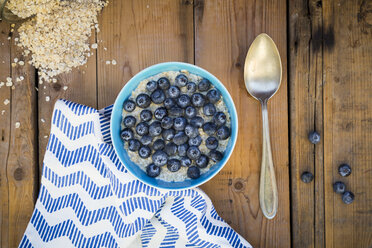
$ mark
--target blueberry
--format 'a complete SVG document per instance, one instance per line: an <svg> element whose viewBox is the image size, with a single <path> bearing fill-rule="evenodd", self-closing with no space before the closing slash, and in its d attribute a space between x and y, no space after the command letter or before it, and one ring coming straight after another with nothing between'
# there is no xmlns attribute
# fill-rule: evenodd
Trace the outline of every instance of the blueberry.
<svg viewBox="0 0 372 248"><path fill-rule="evenodd" d="M192 164L191 158L190 160L188 157L182 157L180 161L181 162L181 166L188 167Z"/></svg>
<svg viewBox="0 0 372 248"><path fill-rule="evenodd" d="M203 118L199 116L197 116L193 117L190 121L190 124L195 127L200 128L202 127L204 123L204 119Z"/></svg>
<svg viewBox="0 0 372 248"><path fill-rule="evenodd" d="M216 134L217 138L221 140L226 140L230 135L230 130L229 128L225 126L222 126L218 128Z"/></svg>
<svg viewBox="0 0 372 248"><path fill-rule="evenodd" d="M175 130L173 129L166 129L162 132L162 136L164 140L168 141L172 140L175 135Z"/></svg>
<svg viewBox="0 0 372 248"><path fill-rule="evenodd" d="M139 156L142 158L148 158L151 154L151 149L147 146L141 146L139 150L138 151Z"/></svg>
<svg viewBox="0 0 372 248"><path fill-rule="evenodd" d="M174 135L173 142L177 145L181 145L187 142L188 141L188 137L186 135L183 131L178 132L175 136Z"/></svg>
<svg viewBox="0 0 372 248"><path fill-rule="evenodd" d="M205 102L205 99L203 95L199 93L195 93L191 96L191 100L192 104L196 107L200 107L204 106Z"/></svg>
<svg viewBox="0 0 372 248"><path fill-rule="evenodd" d="M187 155L187 151L189 147L190 146L186 143L179 145L178 144L178 149L177 149L179 157L180 156L185 156Z"/></svg>
<svg viewBox="0 0 372 248"><path fill-rule="evenodd" d="M183 117L178 117L174 119L174 121L173 126L175 130L179 131L184 130L187 123L187 120Z"/></svg>
<svg viewBox="0 0 372 248"><path fill-rule="evenodd" d="M179 74L175 79L175 83L176 85L181 87L186 86L187 82L188 84L188 79L186 75L183 74Z"/></svg>
<svg viewBox="0 0 372 248"><path fill-rule="evenodd" d="M184 109L181 108L177 106L173 106L175 107L170 108L168 112L170 116L175 117L179 117L183 116L184 112Z"/></svg>
<svg viewBox="0 0 372 248"><path fill-rule="evenodd" d="M215 137L211 136L207 138L205 142L206 147L211 150L213 150L217 148L219 144L218 140Z"/></svg>
<svg viewBox="0 0 372 248"><path fill-rule="evenodd" d="M188 142L189 146L200 146L202 142L202 139L199 135L193 138L190 138Z"/></svg>
<svg viewBox="0 0 372 248"><path fill-rule="evenodd" d="M354 195L353 193L349 191L345 191L342 196L342 201L346 204L351 204L354 200Z"/></svg>
<svg viewBox="0 0 372 248"><path fill-rule="evenodd" d="M169 109L175 106L176 103L174 99L170 98L168 98L164 100L164 106L168 109Z"/></svg>
<svg viewBox="0 0 372 248"><path fill-rule="evenodd" d="M152 160L154 164L158 166L162 166L166 164L168 160L168 155L163 151L159 150L155 152L152 156Z"/></svg>
<svg viewBox="0 0 372 248"><path fill-rule="evenodd" d="M169 97L173 98L177 98L180 94L180 89L176 86L172 85L168 90L168 93Z"/></svg>
<svg viewBox="0 0 372 248"><path fill-rule="evenodd" d="M134 101L127 99L129 100L127 100L123 103L123 107L125 111L130 112L132 112L136 107L136 105Z"/></svg>
<svg viewBox="0 0 372 248"><path fill-rule="evenodd" d="M136 97L136 103L139 107L143 108L147 108L151 103L151 99L150 98L147 94L142 93L140 94Z"/></svg>
<svg viewBox="0 0 372 248"><path fill-rule="evenodd" d="M191 101L189 96L185 94L181 94L176 100L177 105L182 108L187 108L185 107L189 106Z"/></svg>
<svg viewBox="0 0 372 248"><path fill-rule="evenodd" d="M151 164L147 166L146 171L147 175L151 177L156 177L160 174L161 170L161 168L160 167L155 165L156 164Z"/></svg>
<svg viewBox="0 0 372 248"><path fill-rule="evenodd" d="M166 116L161 120L161 127L164 129L168 129L172 127L173 125L173 118Z"/></svg>
<svg viewBox="0 0 372 248"><path fill-rule="evenodd" d="M209 158L206 156L202 154L195 162L196 164L199 168L203 168L207 167L207 166L209 162Z"/></svg>
<svg viewBox="0 0 372 248"><path fill-rule="evenodd" d="M152 92L157 89L158 86L156 81L152 80L153 81L149 81L146 86L146 89L150 92Z"/></svg>
<svg viewBox="0 0 372 248"><path fill-rule="evenodd" d="M333 184L333 189L335 193L342 194L344 193L346 189L346 185L342 182L338 181Z"/></svg>
<svg viewBox="0 0 372 248"><path fill-rule="evenodd" d="M309 133L308 138L311 143L316 144L320 142L320 134L318 132L314 131L313 131Z"/></svg>
<svg viewBox="0 0 372 248"><path fill-rule="evenodd" d="M134 127L136 123L136 118L132 116L129 115L125 117L123 121L124 126L125 126L129 128Z"/></svg>
<svg viewBox="0 0 372 248"><path fill-rule="evenodd" d="M166 144L164 150L164 152L168 154L168 156L172 156L176 154L177 152L177 145L175 143L171 142L170 142Z"/></svg>
<svg viewBox="0 0 372 248"><path fill-rule="evenodd" d="M301 180L305 183L310 183L313 179L314 177L312 173L306 171L304 172L303 172L301 176Z"/></svg>
<svg viewBox="0 0 372 248"><path fill-rule="evenodd" d="M151 143L153 139L152 137L148 135L145 135L141 137L141 142L143 145L147 145L151 144Z"/></svg>
<svg viewBox="0 0 372 248"><path fill-rule="evenodd" d="M185 133L188 137L193 138L197 137L199 134L198 129L195 127L191 125L186 125L185 129Z"/></svg>
<svg viewBox="0 0 372 248"><path fill-rule="evenodd" d="M190 166L187 171L187 176L192 179L196 179L200 177L200 169L198 167L194 166Z"/></svg>
<svg viewBox="0 0 372 248"><path fill-rule="evenodd" d="M154 117L158 120L162 120L167 114L167 109L163 107L160 107L156 109L154 113Z"/></svg>
<svg viewBox="0 0 372 248"><path fill-rule="evenodd" d="M352 170L351 171L351 167L347 164L341 164L338 169L339 174L343 177L346 177L350 175Z"/></svg>
<svg viewBox="0 0 372 248"><path fill-rule="evenodd" d="M204 105L203 109L203 113L207 116L212 116L216 113L216 109L214 105L212 103L208 103Z"/></svg>
<svg viewBox="0 0 372 248"><path fill-rule="evenodd" d="M164 149L165 145L165 144L164 140L160 139L158 139L153 143L153 147L152 148L156 151Z"/></svg>
<svg viewBox="0 0 372 248"><path fill-rule="evenodd" d="M201 155L201 153L198 147L194 146L190 146L188 150L187 151L187 155L190 159L194 160L198 159Z"/></svg>
<svg viewBox="0 0 372 248"><path fill-rule="evenodd" d="M136 131L138 135L142 136L148 134L149 130L149 125L145 122L140 122L136 127Z"/></svg>
<svg viewBox="0 0 372 248"><path fill-rule="evenodd" d="M189 118L190 119L196 116L197 112L196 108L192 106L188 106L185 110L185 114L186 118Z"/></svg>
<svg viewBox="0 0 372 248"><path fill-rule="evenodd" d="M160 121L155 121L151 123L149 127L149 135L152 136L157 136L161 134L162 133L162 129Z"/></svg>
<svg viewBox="0 0 372 248"><path fill-rule="evenodd" d="M207 99L212 103L216 103L220 100L221 96L220 92L216 89L211 89L206 95Z"/></svg>
<svg viewBox="0 0 372 248"><path fill-rule="evenodd" d="M196 90L196 84L193 82L188 82L186 85L187 93L188 93L190 94L195 92Z"/></svg>
<svg viewBox="0 0 372 248"><path fill-rule="evenodd" d="M159 78L157 82L158 82L158 86L163 90L167 90L170 86L170 82L169 81L166 77L161 77L163 78Z"/></svg>
<svg viewBox="0 0 372 248"><path fill-rule="evenodd" d="M128 142L128 149L133 152L138 151L138 149L139 149L141 145L140 141L139 141L136 139L130 139Z"/></svg>
<svg viewBox="0 0 372 248"><path fill-rule="evenodd" d="M174 172L178 171L181 167L181 162L177 159L170 159L169 161L168 159L167 166L168 170L172 172Z"/></svg>
<svg viewBox="0 0 372 248"><path fill-rule="evenodd" d="M129 128L126 128L122 130L121 133L121 138L125 141L127 141L133 138L134 136L134 135L133 131Z"/></svg>
<svg viewBox="0 0 372 248"><path fill-rule="evenodd" d="M156 104L160 104L160 103L164 102L165 98L165 95L163 91L159 89L158 89L153 92L152 92L151 96L151 100Z"/></svg>
<svg viewBox="0 0 372 248"><path fill-rule="evenodd" d="M217 112L213 117L213 119L217 126L220 126L225 124L226 122L226 115L222 112Z"/></svg>
<svg viewBox="0 0 372 248"><path fill-rule="evenodd" d="M140 113L140 118L141 120L146 122L151 120L152 118L152 112L150 110L144 109L146 110L142 110Z"/></svg>
<svg viewBox="0 0 372 248"><path fill-rule="evenodd" d="M218 162L218 161L222 160L223 156L224 155L220 152L216 150L211 150L209 153L209 158L213 160L214 162Z"/></svg>
<svg viewBox="0 0 372 248"><path fill-rule="evenodd" d="M204 92L204 91L208 91L211 85L210 81L209 80L204 78L205 79L203 79L199 82L198 87L199 91Z"/></svg>
<svg viewBox="0 0 372 248"><path fill-rule="evenodd" d="M208 122L204 124L203 127L203 131L207 134L211 136L212 135L216 132L217 128L216 124L212 122Z"/></svg>

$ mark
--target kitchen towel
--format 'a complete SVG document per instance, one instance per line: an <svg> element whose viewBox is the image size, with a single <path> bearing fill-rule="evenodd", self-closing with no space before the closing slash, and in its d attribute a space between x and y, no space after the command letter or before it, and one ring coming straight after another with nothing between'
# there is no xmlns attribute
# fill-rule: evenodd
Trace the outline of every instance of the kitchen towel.
<svg viewBox="0 0 372 248"><path fill-rule="evenodd" d="M112 146L110 136L110 117L112 106L99 110L64 100L58 100L55 105L51 126L51 131L44 159L43 166L41 185L36 206L19 247L132 247L251 247L249 243L245 240L220 218L207 195L199 188L179 191L160 190L142 183L133 177L125 168L116 155Z"/></svg>

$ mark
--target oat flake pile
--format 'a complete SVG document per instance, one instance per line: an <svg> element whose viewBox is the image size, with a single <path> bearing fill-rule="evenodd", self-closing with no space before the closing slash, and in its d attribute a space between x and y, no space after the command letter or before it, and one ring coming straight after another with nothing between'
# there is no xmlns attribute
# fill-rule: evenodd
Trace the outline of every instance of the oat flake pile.
<svg viewBox="0 0 372 248"><path fill-rule="evenodd" d="M54 77L62 73L70 71L72 68L83 65L87 62L87 58L91 55L90 47L88 41L93 28L98 28L97 14L107 3L108 1L95 0L9 0L6 7L19 17L26 18L34 15L34 17L22 24L18 29L19 35L19 40L18 45L24 49L24 56L31 54L31 62L39 71L39 76L40 80L50 81Z"/></svg>

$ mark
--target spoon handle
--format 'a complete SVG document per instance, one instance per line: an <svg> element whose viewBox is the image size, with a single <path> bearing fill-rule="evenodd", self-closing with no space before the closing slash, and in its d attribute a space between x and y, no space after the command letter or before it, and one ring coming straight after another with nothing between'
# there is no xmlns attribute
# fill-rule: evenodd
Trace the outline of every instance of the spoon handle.
<svg viewBox="0 0 372 248"><path fill-rule="evenodd" d="M264 215L267 219L271 219L275 217L277 211L278 205L278 195L273 162L270 142L269 125L268 119L267 100L261 102L262 112L263 136L263 143L262 158L260 180L260 189L259 193L260 205L262 211Z"/></svg>

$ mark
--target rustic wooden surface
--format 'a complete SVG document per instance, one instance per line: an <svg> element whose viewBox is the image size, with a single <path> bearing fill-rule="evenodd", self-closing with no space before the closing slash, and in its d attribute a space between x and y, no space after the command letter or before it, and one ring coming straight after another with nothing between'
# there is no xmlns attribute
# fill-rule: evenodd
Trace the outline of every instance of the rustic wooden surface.
<svg viewBox="0 0 372 248"><path fill-rule="evenodd" d="M100 31L92 36L91 43L97 42L100 46L89 59L87 65L59 77L57 83L39 85L35 78L35 71L28 65L12 68L9 63L21 54L8 38L10 24L0 23L0 81L5 81L7 76L13 77L13 82L20 75L26 75L24 82L18 82L13 90L5 86L0 89L0 111L5 110L0 122L1 135L0 152L0 209L1 247L16 247L29 220L36 197L54 102L59 98L64 98L94 107L100 108L113 103L118 92L132 76L149 65L166 61L182 61L196 64L215 74L227 87L233 98L239 114L239 135L237 144L229 163L214 179L202 186L212 200L219 214L237 231L255 247L372 247L372 133L372 85L372 1L330 1L300 0L296 1L210 0L121 0L112 0L99 17ZM284 67L282 84L278 93L269 102L271 139L280 199L278 217L270 221L264 219L259 209L258 192L261 151L261 115L258 103L246 93L243 80L244 58L251 42L261 32L267 32L278 45ZM339 195L333 194L332 183L342 179L357 198L351 206L343 204ZM341 178L336 171L341 162L351 163L353 174L347 178ZM315 146L308 142L307 133L316 129L322 136L321 142ZM299 179L303 171L310 171L316 176L313 182L305 184ZM106 66L106 62L115 59L118 64ZM4 105L4 99L9 99L12 103ZM20 128L15 128L16 121L21 123Z"/></svg>

